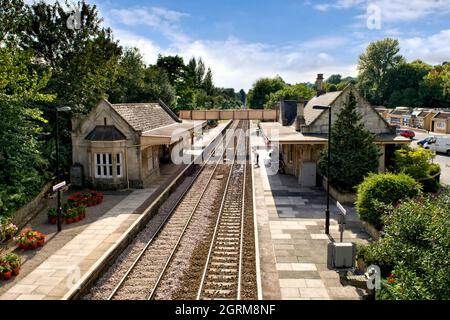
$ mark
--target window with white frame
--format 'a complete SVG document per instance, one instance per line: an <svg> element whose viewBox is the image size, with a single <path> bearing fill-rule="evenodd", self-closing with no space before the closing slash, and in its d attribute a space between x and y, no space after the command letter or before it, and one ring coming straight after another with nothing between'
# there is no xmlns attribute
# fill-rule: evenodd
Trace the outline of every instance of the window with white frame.
<svg viewBox="0 0 450 320"><path fill-rule="evenodd" d="M116 156L116 173L117 177L122 177L123 168L122 167L123 162L122 157L122 153L117 153Z"/></svg>
<svg viewBox="0 0 450 320"><path fill-rule="evenodd" d="M445 129L446 125L445 126L445 122L436 122L436 127L440 129Z"/></svg>
<svg viewBox="0 0 450 320"><path fill-rule="evenodd" d="M101 178L112 178L113 174L112 154L110 153L98 153L96 154L95 155L96 167L95 176Z"/></svg>

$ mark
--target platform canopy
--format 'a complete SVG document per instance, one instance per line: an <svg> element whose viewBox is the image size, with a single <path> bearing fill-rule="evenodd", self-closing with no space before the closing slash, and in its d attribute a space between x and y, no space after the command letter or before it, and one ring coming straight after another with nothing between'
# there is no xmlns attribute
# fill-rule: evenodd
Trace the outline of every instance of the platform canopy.
<svg viewBox="0 0 450 320"><path fill-rule="evenodd" d="M264 135L269 143L290 144L327 144L327 134L306 134L296 131L293 126L283 126L277 122L269 122L265 123L261 123L260 125ZM409 144L412 140L395 134L378 134L375 138L375 144Z"/></svg>
<svg viewBox="0 0 450 320"><path fill-rule="evenodd" d="M147 131L142 133L141 138L141 146L145 147L153 145L171 145L180 141L184 137L190 137L190 135L196 128L201 129L206 125L206 121L192 121L184 120L180 123L176 123L154 129Z"/></svg>

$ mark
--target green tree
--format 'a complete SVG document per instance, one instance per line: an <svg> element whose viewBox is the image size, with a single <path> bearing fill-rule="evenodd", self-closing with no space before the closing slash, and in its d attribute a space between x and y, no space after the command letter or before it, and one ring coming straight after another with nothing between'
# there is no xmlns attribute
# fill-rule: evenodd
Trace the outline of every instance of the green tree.
<svg viewBox="0 0 450 320"><path fill-rule="evenodd" d="M374 264L380 266L383 276L392 275L389 282L385 281L381 289L377 294L377 299L396 299L400 300L425 299L446 300L450 299L450 266L448 259L450 248L450 221L448 217L450 210L450 190L447 188L437 195L427 195L422 197L405 200L397 207L388 206L384 222L384 236L378 241L374 242L363 248L361 257L367 265Z"/></svg>
<svg viewBox="0 0 450 320"><path fill-rule="evenodd" d="M341 109L332 127L331 134L331 173L327 172L328 149L324 148L321 152L319 163L319 168L322 174L330 178L330 183L334 186L343 191L354 191L354 187L361 183L367 174L378 170L378 160L379 156L377 147L374 143L374 136L364 128L364 124L361 122L362 116L357 110L357 102L353 92L349 93L348 100Z"/></svg>
<svg viewBox="0 0 450 320"><path fill-rule="evenodd" d="M428 107L439 108L446 108L450 107L450 66L448 63L443 65L434 67L423 79L423 80L420 84L420 95L423 102L424 100L424 105Z"/></svg>
<svg viewBox="0 0 450 320"><path fill-rule="evenodd" d="M110 102L115 103L140 102L145 102L147 90L144 80L146 67L143 61L143 57L136 48L125 49L119 63L116 79L108 92L108 98Z"/></svg>
<svg viewBox="0 0 450 320"><path fill-rule="evenodd" d="M212 72L210 68L208 68L208 69L202 83L202 87L208 95L214 95L214 90L213 77Z"/></svg>
<svg viewBox="0 0 450 320"><path fill-rule="evenodd" d="M271 93L267 102L265 105L266 108L272 108L276 107L281 99L290 100L296 100L301 98L309 100L311 98L315 95L315 91L311 88L308 87L304 84L300 83L300 84L291 85L287 85L283 88L274 93Z"/></svg>
<svg viewBox="0 0 450 320"><path fill-rule="evenodd" d="M112 36L112 31L108 28L101 27L102 20L98 15L96 5L90 5L83 1L79 2L81 23L79 29L69 29L66 23L70 16L71 12L66 12L59 2L48 4L42 1L31 5L29 10L30 22L26 31L26 35L22 37L21 45L26 48L30 48L35 51L37 57L41 57L44 65L50 65L54 74L48 85L48 92L57 95L56 104L61 105L69 105L75 112L86 113L103 97L113 82L116 74L116 70L121 53L121 48Z"/></svg>
<svg viewBox="0 0 450 320"><path fill-rule="evenodd" d="M238 94L238 100L242 102L243 106L246 102L246 98L247 96L246 92L242 89L241 89Z"/></svg>
<svg viewBox="0 0 450 320"><path fill-rule="evenodd" d="M165 71L168 77L170 83L174 88L181 81L185 71L185 67L183 59L179 55L173 56L165 56L159 55L157 61L156 65L160 68Z"/></svg>
<svg viewBox="0 0 450 320"><path fill-rule="evenodd" d="M392 69L396 69L399 65L404 62L404 58L399 53L400 49L398 40L386 38L383 40L373 42L367 47L366 52L362 54L359 58L358 68L359 72L358 79L358 87L364 96L372 103L378 105L385 104L389 96L387 95L389 79L389 73Z"/></svg>
<svg viewBox="0 0 450 320"><path fill-rule="evenodd" d="M270 98L270 94L278 91L284 88L286 84L280 76L273 78L262 78L258 80L254 83L247 96L247 103L250 108L258 109L262 109L266 104Z"/></svg>
<svg viewBox="0 0 450 320"><path fill-rule="evenodd" d="M342 81L342 76L339 74L334 74L330 76L326 81L326 83L337 85Z"/></svg>
<svg viewBox="0 0 450 320"><path fill-rule="evenodd" d="M27 9L23 0L0 0L0 42L11 41L15 41L15 38L22 33L28 20Z"/></svg>
<svg viewBox="0 0 450 320"><path fill-rule="evenodd" d="M36 106L41 103L51 102L55 97L42 93L51 74L48 69L43 72L36 71L32 65L33 51L23 51L16 47L0 47L0 111L2 118L0 125L0 176L0 215L9 215L16 209L21 206L37 192L47 177L46 173L47 163L41 154L39 137L42 133L43 124L47 121L42 117L42 113Z"/></svg>
<svg viewBox="0 0 450 320"><path fill-rule="evenodd" d="M423 107L424 103L420 96L420 85L424 78L433 67L419 60L409 63L404 62L389 71L386 90L387 105L393 107L400 106Z"/></svg>

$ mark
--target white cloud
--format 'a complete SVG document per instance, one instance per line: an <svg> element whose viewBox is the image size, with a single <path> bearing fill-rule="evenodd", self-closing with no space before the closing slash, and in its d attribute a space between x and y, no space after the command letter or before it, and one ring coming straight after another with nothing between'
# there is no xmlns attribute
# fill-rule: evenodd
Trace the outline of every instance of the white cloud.
<svg viewBox="0 0 450 320"><path fill-rule="evenodd" d="M314 5L315 10L326 11L332 9L343 9L356 8L365 11L369 5L377 5L381 10L381 14L383 21L391 23L406 21L412 21L432 15L442 15L450 12L450 4L448 0L338 0L331 3L322 3ZM357 16L360 18L366 18L366 14Z"/></svg>
<svg viewBox="0 0 450 320"><path fill-rule="evenodd" d="M159 53L162 53L163 49L154 43L146 37L139 36L125 30L119 29L114 29L114 34L115 38L119 40L119 44L125 47L134 47L138 48L143 57L144 61L149 64L151 63L155 63L157 59Z"/></svg>
<svg viewBox="0 0 450 320"><path fill-rule="evenodd" d="M189 41L189 37L182 32L177 24L178 21L183 17L188 16L188 14L158 7L133 7L135 8L117 9L112 9L107 11L107 14L109 23L135 27L136 26L146 26L161 32L170 40L176 42L185 42Z"/></svg>
<svg viewBox="0 0 450 320"><path fill-rule="evenodd" d="M400 39L401 54L405 55L410 60L420 59L432 64L440 64L445 61L450 61L450 29L443 30L438 33L425 37L419 37Z"/></svg>
<svg viewBox="0 0 450 320"><path fill-rule="evenodd" d="M331 74L338 73L345 75L356 75L356 66L341 63L325 52L311 50L302 45L292 46L271 46L260 43L247 43L234 38L229 38L222 41L203 41L199 40L173 48L168 53L181 55L187 60L193 56L202 57L213 70L215 82L217 86L249 89L255 80L261 77L273 77L279 74L286 82L293 83L311 81L315 80L317 73Z"/></svg>

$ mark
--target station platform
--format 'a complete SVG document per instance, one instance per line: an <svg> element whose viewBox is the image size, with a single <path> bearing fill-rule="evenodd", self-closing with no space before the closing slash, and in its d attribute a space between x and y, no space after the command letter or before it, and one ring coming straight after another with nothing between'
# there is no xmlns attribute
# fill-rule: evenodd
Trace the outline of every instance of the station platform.
<svg viewBox="0 0 450 320"><path fill-rule="evenodd" d="M166 165L161 167L160 179L155 180L151 188L135 190L122 194L109 195L105 194L105 200L100 206L105 210L100 213L94 214L95 207L88 207L86 220L82 225L74 226L78 224L64 225L61 232L47 232L47 242L41 249L18 253L26 258L20 275L6 282L2 281L0 289L0 300L61 300L70 299L73 295L96 271L101 264L109 258L111 253L144 218L144 211L158 195L158 193L180 173L185 165ZM222 122L217 127L205 132L205 136L197 145L206 146L227 126L229 122ZM46 213L42 213L40 220L32 225L33 229L43 232L56 229L55 225L49 225L46 221Z"/></svg>
<svg viewBox="0 0 450 320"><path fill-rule="evenodd" d="M320 188L304 188L299 185L296 177L289 175L271 174L264 163L268 161L268 150L262 137L256 134L256 124L252 122L251 131L251 141L254 197L258 234L262 295L262 299L284 299L315 300L344 299L361 299L361 292L354 287L341 285L338 273L327 268L327 246L330 240L325 233L325 223L326 193ZM353 208L346 205L348 214L344 241L349 242L365 243L368 239ZM330 233L333 239L339 239L336 201L332 200L331 210ZM255 165L256 151L259 155L259 166Z"/></svg>

